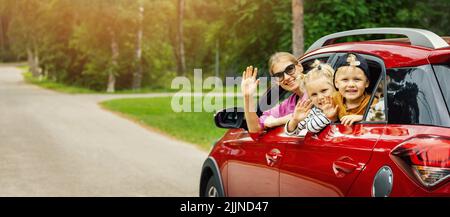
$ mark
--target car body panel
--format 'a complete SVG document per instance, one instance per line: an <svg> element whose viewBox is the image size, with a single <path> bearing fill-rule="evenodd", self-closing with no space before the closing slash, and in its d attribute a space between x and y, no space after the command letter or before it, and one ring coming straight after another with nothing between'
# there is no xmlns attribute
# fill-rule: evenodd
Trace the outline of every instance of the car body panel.
<svg viewBox="0 0 450 217"><path fill-rule="evenodd" d="M450 49L440 49L442 50L437 50L432 52L432 53L428 58L430 63L433 64L450 63Z"/></svg>
<svg viewBox="0 0 450 217"><path fill-rule="evenodd" d="M287 145L286 150L286 156L281 167L280 178L280 192L281 196L345 196L347 192L358 175L365 167L371 156L372 150L385 128L385 124L356 124L352 126L345 126L341 124L334 124L327 127L321 132L317 134L308 133L304 139L300 139L302 143Z"/></svg>
<svg viewBox="0 0 450 217"><path fill-rule="evenodd" d="M393 185L389 196L397 197L404 196L450 196L450 178L432 188L425 187L414 177L408 173L396 162L391 154L392 150L404 141L421 135L449 137L450 133L450 128L441 126L376 123L362 122L347 128L340 124L332 124L317 134L307 133L304 137L286 136L283 126L268 130L261 134L249 134L245 129L229 129L212 149L210 154L216 161L222 176L222 180L225 196L340 196L363 197L373 196L374 177L380 169L387 166L391 169L393 176ZM353 52L377 57L382 60L383 73L388 69L419 66L433 64L450 64L450 48L432 49L410 45L406 43L391 41L366 41L364 42L349 42L329 45L310 52L299 58L300 62L322 57L327 54L337 57L336 53ZM279 160L275 163L270 163L268 156L275 148L278 152ZM328 63L332 62L337 58L329 58Z"/></svg>
<svg viewBox="0 0 450 217"><path fill-rule="evenodd" d="M266 133L261 135L258 140L254 141L246 131L236 132L237 137L223 141L221 145L227 150L227 169L228 177L234 177L227 180L227 190L228 196L279 196L279 189L278 185L279 179L279 168L284 152L284 144L279 141L280 135L285 132L275 130L271 130ZM279 152L277 162L268 162L267 154L273 150L277 150Z"/></svg>
<svg viewBox="0 0 450 217"><path fill-rule="evenodd" d="M324 53L339 52L356 52L376 56L380 58L384 61L386 68L414 66L424 65L429 63L427 57L431 55L433 50L425 48L395 43L367 42L353 42L349 43L346 43L330 45L311 52L302 57L301 59L309 57L315 55Z"/></svg>
<svg viewBox="0 0 450 217"><path fill-rule="evenodd" d="M354 186L348 194L350 196L368 196L372 194L371 192L374 176L381 167L388 166L393 170L394 175L393 180L394 185L390 196L396 197L419 195L426 195L433 196L444 195L449 196L450 184L447 179L447 183L442 183L442 187L435 193L430 195L431 191L420 184L415 177L411 177L396 164L392 159L390 155L391 151L398 145L408 139L422 135L435 136L446 136L450 135L450 128L420 125L405 125L389 124L374 149L372 157L365 170L355 182Z"/></svg>

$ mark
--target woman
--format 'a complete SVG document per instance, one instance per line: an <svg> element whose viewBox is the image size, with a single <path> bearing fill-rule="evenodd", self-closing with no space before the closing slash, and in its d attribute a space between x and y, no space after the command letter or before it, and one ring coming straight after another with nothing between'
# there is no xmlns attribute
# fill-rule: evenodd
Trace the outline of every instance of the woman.
<svg viewBox="0 0 450 217"><path fill-rule="evenodd" d="M261 117L258 117L256 113L254 97L259 82L256 78L258 69L249 65L243 73L243 79L241 85L241 87L244 99L244 111L249 133L261 133L264 129L284 125L290 119L297 103L298 99L306 100L307 97L300 88L300 80L302 77L303 67L292 54L284 52L278 52L271 56L269 63L269 74L275 79L276 83L284 89L293 93L290 97L281 103L269 110L264 112Z"/></svg>

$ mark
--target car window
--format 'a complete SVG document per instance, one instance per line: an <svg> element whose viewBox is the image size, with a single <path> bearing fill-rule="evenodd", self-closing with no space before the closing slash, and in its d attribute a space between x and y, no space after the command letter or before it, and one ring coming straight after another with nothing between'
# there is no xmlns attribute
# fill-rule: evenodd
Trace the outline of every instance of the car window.
<svg viewBox="0 0 450 217"><path fill-rule="evenodd" d="M369 68L370 74L370 78L368 78L370 82L369 87L365 90L370 94L372 94L375 89L375 86L377 86L380 76L384 73L382 73L384 68L382 60L376 57L369 55L362 54L358 53L360 55L364 58L366 59ZM333 66L334 69L337 70L336 63L342 57L348 53L338 53L335 59L336 59Z"/></svg>
<svg viewBox="0 0 450 217"><path fill-rule="evenodd" d="M285 90L278 86L274 85L273 85L269 91L264 95L259 100L257 115L260 116L263 112L268 110L290 97L293 93ZM322 62L326 63L331 60L330 58L333 54L331 53L329 54L322 54L315 56L306 58L305 60L301 61L301 63L304 69L304 73L310 70L311 68L312 63L317 59L321 61Z"/></svg>
<svg viewBox="0 0 450 217"><path fill-rule="evenodd" d="M274 85L264 94L258 99L257 116L261 116L263 112L269 110L279 104L285 100L291 95L292 95L292 92L287 91L277 85Z"/></svg>
<svg viewBox="0 0 450 217"><path fill-rule="evenodd" d="M439 88L438 83L430 65L416 67L391 69L387 71L387 91L388 113L388 123L403 124L416 124L433 125L450 127L450 117L443 97Z"/></svg>
<svg viewBox="0 0 450 217"><path fill-rule="evenodd" d="M384 99L384 91L385 87L384 75L385 74L383 61L380 59L371 55L359 54L366 59L369 69L370 73L369 82L369 86L366 90L367 93L371 95L370 104L366 109L365 115L363 120L366 122L381 122L386 121L386 115ZM342 57L347 53L338 53L335 59L337 60ZM336 71L337 69L335 63L333 67Z"/></svg>
<svg viewBox="0 0 450 217"><path fill-rule="evenodd" d="M446 64L448 65L433 65L433 68L435 72L439 85L444 96L445 102L446 100L447 109L450 113L450 64Z"/></svg>
<svg viewBox="0 0 450 217"><path fill-rule="evenodd" d="M331 53L330 55L322 56L320 56L309 58L305 60L301 63L304 69L303 73L305 74L312 68L312 64L313 64L315 60L318 60L323 63L328 63L328 62L330 59Z"/></svg>
<svg viewBox="0 0 450 217"><path fill-rule="evenodd" d="M385 88L385 83L384 79L380 79L376 88L373 92L374 92L372 98L373 98L372 103L373 101L372 106L369 107L369 110L367 115L365 121L372 122L382 122L386 120L385 109L384 86Z"/></svg>

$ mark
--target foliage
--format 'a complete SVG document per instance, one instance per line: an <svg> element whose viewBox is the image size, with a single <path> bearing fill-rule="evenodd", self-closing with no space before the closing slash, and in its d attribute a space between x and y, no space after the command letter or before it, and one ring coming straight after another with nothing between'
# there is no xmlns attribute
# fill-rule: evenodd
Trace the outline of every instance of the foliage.
<svg viewBox="0 0 450 217"><path fill-rule="evenodd" d="M65 85L61 83L54 82L46 79L45 78L41 79L33 77L31 73L29 72L25 72L27 73L23 73L24 78L26 82L37 85L44 88L61 92L65 93L74 94L86 93L88 94L92 93L96 93L95 91L81 87L71 86Z"/></svg>
<svg viewBox="0 0 450 217"><path fill-rule="evenodd" d="M170 82L176 75L176 48L177 0L76 0L28 0L24 1L8 0L0 0L0 61L22 59L26 57L27 49L33 49L39 57L39 64L47 80L101 91L106 88L108 72L112 72L117 77L116 89L123 90L131 88L133 74L138 64L142 64L143 72L143 89L166 88L170 86ZM216 52L220 53L220 76L238 76L246 65L255 65L267 76L267 60L272 53L279 51L291 51L291 0L186 0L183 41L186 53L187 75L192 78L194 68L202 68L204 77L214 75ZM431 30L441 35L450 35L449 15L450 3L445 0L426 1L392 0L377 1L371 0L304 0L305 48L324 35L340 31L360 28L393 26L422 28ZM141 4L144 8L142 52L142 62L136 62L136 35L139 27L138 16L138 9ZM118 45L119 56L117 65L112 64L111 44L113 31Z"/></svg>

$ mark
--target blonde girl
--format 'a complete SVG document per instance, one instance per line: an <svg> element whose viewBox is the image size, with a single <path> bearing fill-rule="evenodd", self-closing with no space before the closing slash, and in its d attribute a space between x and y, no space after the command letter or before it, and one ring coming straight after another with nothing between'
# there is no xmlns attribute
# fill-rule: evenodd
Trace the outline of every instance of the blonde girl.
<svg viewBox="0 0 450 217"><path fill-rule="evenodd" d="M333 84L334 69L330 65L321 63L321 62L317 60L312 64L313 68L306 74L300 84L302 88L307 92L309 99L299 102L296 107L292 118L285 124L285 132L289 135L299 135L301 130L306 129L311 132L316 133L320 132L324 128L333 121L337 121L337 108L332 101L332 97L335 91Z"/></svg>

